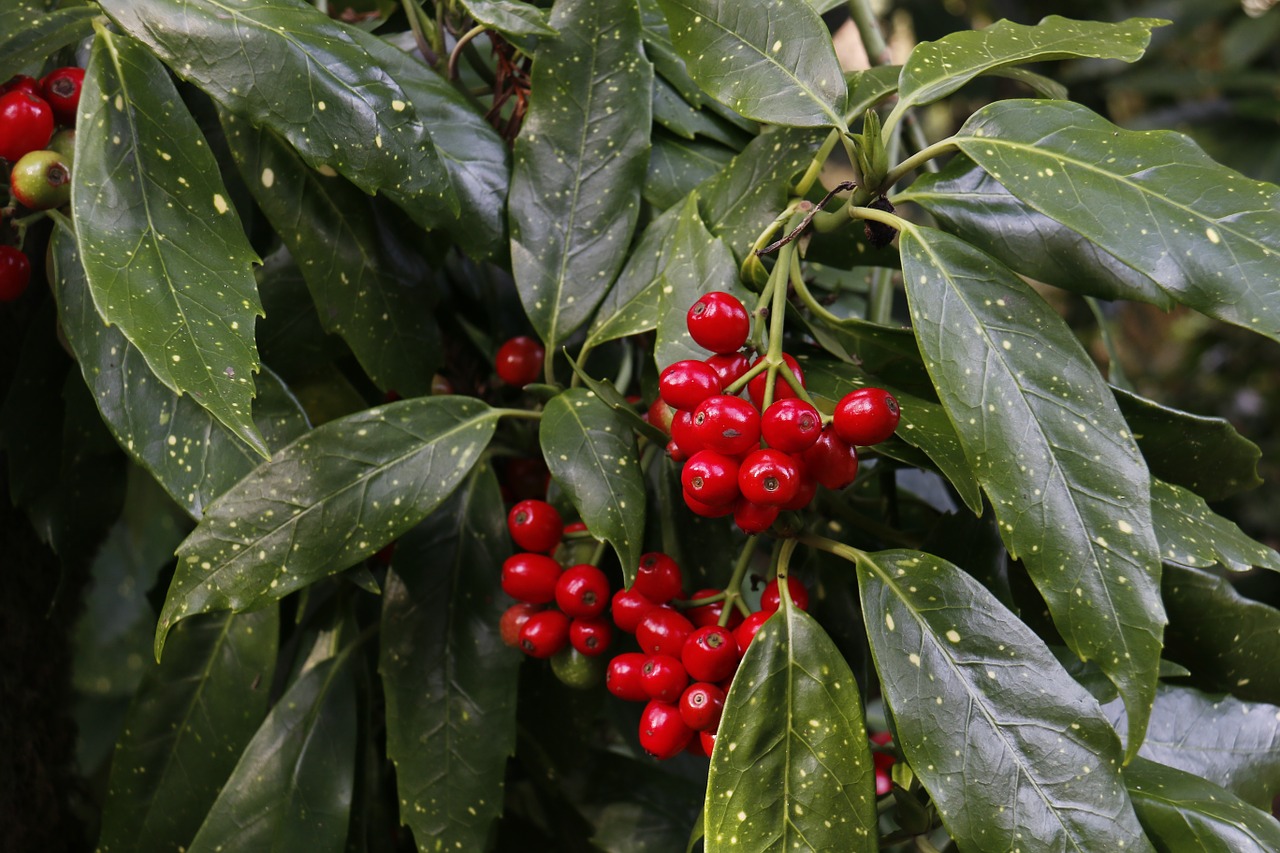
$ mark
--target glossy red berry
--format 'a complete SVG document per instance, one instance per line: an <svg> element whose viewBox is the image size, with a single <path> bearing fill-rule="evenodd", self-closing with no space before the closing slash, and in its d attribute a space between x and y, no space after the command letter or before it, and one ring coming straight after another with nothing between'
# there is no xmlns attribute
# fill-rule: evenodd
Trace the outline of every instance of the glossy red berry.
<svg viewBox="0 0 1280 853"><path fill-rule="evenodd" d="M640 622L648 612L658 605L639 592L634 589L619 590L613 595L611 603L611 613L614 623L620 630L634 634Z"/></svg>
<svg viewBox="0 0 1280 853"><path fill-rule="evenodd" d="M671 431L672 441L686 460L701 450L706 449L702 443L701 437L693 422L693 415L691 411L678 411L673 418L671 424ZM673 459L677 455L673 453Z"/></svg>
<svg viewBox="0 0 1280 853"><path fill-rule="evenodd" d="M736 504L735 502L716 505L708 504L691 495L686 491L682 491L682 497L688 509L698 516L706 518L718 518L731 515Z"/></svg>
<svg viewBox="0 0 1280 853"><path fill-rule="evenodd" d="M546 604L555 599L557 583L562 573L561 565L546 555L531 553L518 553L506 559L502 567L501 583L503 590L514 599L534 604Z"/></svg>
<svg viewBox="0 0 1280 853"><path fill-rule="evenodd" d="M645 417L648 423L658 428L668 435L671 435L671 424L676 412L659 395L647 409Z"/></svg>
<svg viewBox="0 0 1280 853"><path fill-rule="evenodd" d="M555 610L542 610L530 616L520 630L520 649L531 657L540 658L549 658L567 646L569 638L570 619L564 614Z"/></svg>
<svg viewBox="0 0 1280 853"><path fill-rule="evenodd" d="M683 612L695 627L704 627L717 624L725 606L724 598L718 601L689 608ZM690 597L691 601L704 599L723 594L721 589L709 588L696 591ZM733 628L742 622L742 616L735 608L731 612L728 622L728 627Z"/></svg>
<svg viewBox="0 0 1280 853"><path fill-rule="evenodd" d="M738 472L738 486L744 498L756 504L779 506L789 503L796 495L801 485L802 471L796 460L789 454L770 448L755 450L744 458Z"/></svg>
<svg viewBox="0 0 1280 853"><path fill-rule="evenodd" d="M717 682L730 677L736 670L740 657L740 652L732 631L725 627L708 626L694 630L688 637L681 651L681 660L690 677L696 681Z"/></svg>
<svg viewBox="0 0 1280 853"><path fill-rule="evenodd" d="M518 387L522 387L539 379L542 373L545 356L545 350L541 343L531 337L525 336L517 336L508 340L500 346L495 357L495 371L503 382Z"/></svg>
<svg viewBox="0 0 1280 853"><path fill-rule="evenodd" d="M543 609L539 606L523 602L517 602L506 609L498 622L503 643L514 648L519 648L519 633L528 618Z"/></svg>
<svg viewBox="0 0 1280 853"><path fill-rule="evenodd" d="M641 671L641 683L650 698L672 703L678 702L685 688L689 683L689 677L684 666L678 658L663 654L647 657Z"/></svg>
<svg viewBox="0 0 1280 853"><path fill-rule="evenodd" d="M648 612L640 622L636 629L635 636L642 650L651 655L665 654L680 659L684 643L694 629L692 623L679 612L668 606L662 605Z"/></svg>
<svg viewBox="0 0 1280 853"><path fill-rule="evenodd" d="M802 510L809 505L816 494L818 483L809 473L802 457L794 457L801 470L801 476L800 487L793 499L787 503L780 506L779 509L790 511Z"/></svg>
<svg viewBox="0 0 1280 853"><path fill-rule="evenodd" d="M0 95L8 93L12 91L23 91L37 97L41 97L40 87L40 83L36 78L26 75L19 74L12 77L0 87Z"/></svg>
<svg viewBox="0 0 1280 853"><path fill-rule="evenodd" d="M0 302L7 302L14 301L23 294L29 285L31 272L30 262L28 258L22 251L15 247L6 245L0 245Z"/></svg>
<svg viewBox="0 0 1280 853"><path fill-rule="evenodd" d="M566 535L581 533L588 533L589 529L585 523L581 521L576 521L565 525L563 533Z"/></svg>
<svg viewBox="0 0 1280 853"><path fill-rule="evenodd" d="M644 709L639 726L639 741L642 748L651 756L660 760L668 759L676 755L685 748L694 733L684 722L675 704L651 700Z"/></svg>
<svg viewBox="0 0 1280 853"><path fill-rule="evenodd" d="M721 388L727 387L742 376L750 367L751 361L745 354L738 352L718 354L706 358L705 362L715 370L720 379Z"/></svg>
<svg viewBox="0 0 1280 853"><path fill-rule="evenodd" d="M788 576L787 583L792 602L799 609L807 611L810 599L808 590L802 581L792 576ZM761 610L768 613L776 612L780 606L780 593L778 581L775 577L765 587L761 596Z"/></svg>
<svg viewBox="0 0 1280 853"><path fill-rule="evenodd" d="M758 408L763 407L763 400L767 382L767 370L752 378L747 384L748 395ZM780 368L776 379L774 388L773 401L798 396L784 377ZM786 366L803 388L804 382L803 372L798 363L790 354L784 353L782 357ZM762 356L753 362L753 366L761 360Z"/></svg>
<svg viewBox="0 0 1280 853"><path fill-rule="evenodd" d="M679 566L673 558L663 552L649 552L641 556L631 588L656 604L664 604L681 595L683 587L683 577Z"/></svg>
<svg viewBox="0 0 1280 853"><path fill-rule="evenodd" d="M698 345L714 353L733 353L742 347L750 332L750 317L740 300L731 294L719 291L712 291L702 296L692 305L687 314L687 327L691 336Z"/></svg>
<svg viewBox="0 0 1280 853"><path fill-rule="evenodd" d="M745 533L752 535L761 533L769 529L774 523L780 513L781 508L777 506L754 503L742 497L734 506L733 513L735 524Z"/></svg>
<svg viewBox="0 0 1280 853"><path fill-rule="evenodd" d="M729 456L739 456L759 447L761 433L761 418L758 410L749 402L739 397L719 394L708 398L698 405L692 416L693 425L704 447Z"/></svg>
<svg viewBox="0 0 1280 853"><path fill-rule="evenodd" d="M723 711L725 693L719 686L705 682L696 682L684 690L679 700L679 707L682 719L692 729L699 732L708 731L715 731L718 727Z"/></svg>
<svg viewBox="0 0 1280 853"><path fill-rule="evenodd" d="M509 533L517 546L527 551L550 553L560 542L564 532L563 521L558 511L547 502L535 499L526 499L515 504L509 513L507 521Z"/></svg>
<svg viewBox="0 0 1280 853"><path fill-rule="evenodd" d="M761 433L765 441L770 447L789 453L799 453L809 448L816 442L822 431L821 415L814 406L796 397L789 397L774 402L761 417Z"/></svg>
<svg viewBox="0 0 1280 853"><path fill-rule="evenodd" d="M802 461L807 474L826 488L834 490L842 489L852 483L856 477L858 468L858 457L855 447L842 440L828 424L811 448L802 453Z"/></svg>
<svg viewBox="0 0 1280 853"><path fill-rule="evenodd" d="M555 601L560 610L572 617L583 618L591 618L601 615L610 604L610 586L607 576L596 566L589 564L580 564L571 567L563 572L557 580L555 588Z"/></svg>
<svg viewBox="0 0 1280 853"><path fill-rule="evenodd" d="M29 152L44 149L53 135L54 125L53 113L46 101L19 88L0 96L0 158L15 162Z"/></svg>
<svg viewBox="0 0 1280 853"><path fill-rule="evenodd" d="M883 389L868 387L855 390L844 396L837 405L833 413L832 424L838 436L851 445L873 445L885 441L894 434L900 420L900 409L895 397Z"/></svg>
<svg viewBox="0 0 1280 853"><path fill-rule="evenodd" d="M610 661L606 673L606 686L610 693L625 701L640 702L647 702L650 698L641 681L642 668L648 656L638 652L628 652L616 656Z"/></svg>
<svg viewBox="0 0 1280 853"><path fill-rule="evenodd" d="M701 750L709 758L713 753L716 737L716 733L709 730L698 732Z"/></svg>
<svg viewBox="0 0 1280 853"><path fill-rule="evenodd" d="M761 627L773 614L762 611L756 611L746 617L734 632L734 636L740 650L741 654L745 655L748 647L755 637Z"/></svg>
<svg viewBox="0 0 1280 853"><path fill-rule="evenodd" d="M715 370L704 362L690 359L675 362L663 370L659 377L659 388L662 399L675 409L690 411L697 407L703 400L720 392L721 388L719 377Z"/></svg>
<svg viewBox="0 0 1280 853"><path fill-rule="evenodd" d="M575 618L571 620L569 631L569 638L571 646L582 654L591 657L602 654L611 646L613 635L613 629L611 625L605 618Z"/></svg>
<svg viewBox="0 0 1280 853"><path fill-rule="evenodd" d="M77 67L64 67L56 69L41 79L39 84L42 95L49 104L59 124L74 126L84 78L85 70Z"/></svg>
<svg viewBox="0 0 1280 853"><path fill-rule="evenodd" d="M739 496L739 463L737 458L707 448L695 454L682 466L681 481L685 493L702 503L713 506L722 506L733 503Z"/></svg>

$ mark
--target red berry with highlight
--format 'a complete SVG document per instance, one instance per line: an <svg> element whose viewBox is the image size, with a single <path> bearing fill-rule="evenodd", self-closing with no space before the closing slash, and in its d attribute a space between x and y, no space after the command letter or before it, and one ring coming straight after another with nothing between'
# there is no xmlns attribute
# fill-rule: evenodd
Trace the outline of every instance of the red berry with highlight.
<svg viewBox="0 0 1280 853"><path fill-rule="evenodd" d="M834 490L843 489L856 479L858 468L858 457L855 447L841 439L829 425L822 433L814 445L802 454L802 461L807 474L826 488Z"/></svg>
<svg viewBox="0 0 1280 853"><path fill-rule="evenodd" d="M705 627L717 624L726 604L723 599L707 604L692 607L684 611L685 616L697 627ZM708 598L719 595L723 595L723 591L719 589L710 588L697 591L689 597L691 601ZM742 615L734 608L728 620L728 627L733 628L742 621Z"/></svg>
<svg viewBox="0 0 1280 853"><path fill-rule="evenodd" d="M669 606L664 605L658 607L646 614L637 627L635 636L642 650L651 655L665 654L680 659L682 650L686 640L695 628L690 621L680 613Z"/></svg>
<svg viewBox="0 0 1280 853"><path fill-rule="evenodd" d="M678 658L669 655L659 654L648 657L641 669L641 683L650 698L672 703L677 702L689 682L689 677L684 666Z"/></svg>
<svg viewBox="0 0 1280 853"><path fill-rule="evenodd" d="M772 506L782 506L793 500L801 486L802 472L796 460L789 454L770 448L753 451L744 458L738 472L738 486L743 497L753 503Z"/></svg>
<svg viewBox="0 0 1280 853"><path fill-rule="evenodd" d="M518 600L534 604L547 604L556 598L557 583L562 573L561 565L546 555L531 553L518 553L506 559L502 567L501 584L505 593Z"/></svg>
<svg viewBox="0 0 1280 853"><path fill-rule="evenodd" d="M510 339L501 345L495 357L495 371L502 381L513 386L522 387L535 381L541 376L544 364L545 350L541 343L529 336L518 336Z"/></svg>
<svg viewBox="0 0 1280 853"><path fill-rule="evenodd" d="M645 417L648 423L656 427L669 436L671 432L671 424L676 412L659 395L647 409Z"/></svg>
<svg viewBox="0 0 1280 853"><path fill-rule="evenodd" d="M85 70L77 67L63 67L53 71L40 80L41 93L52 109L55 117L61 125L74 126L84 78Z"/></svg>
<svg viewBox="0 0 1280 853"><path fill-rule="evenodd" d="M692 495L687 491L682 491L682 497L687 507L696 515L706 518L718 518L727 516L733 513L736 502L716 505L705 503Z"/></svg>
<svg viewBox="0 0 1280 853"><path fill-rule="evenodd" d="M690 677L696 681L717 682L730 677L736 670L740 657L740 652L732 631L725 627L709 626L697 629L689 635L681 651L681 660Z"/></svg>
<svg viewBox="0 0 1280 853"><path fill-rule="evenodd" d="M725 697L725 693L719 686L705 682L696 682L685 689L680 698L678 706L683 720L692 729L699 732L716 730L722 716Z"/></svg>
<svg viewBox="0 0 1280 853"><path fill-rule="evenodd" d="M7 302L14 301L24 293L29 285L31 272L30 262L27 256L20 250L15 247L6 245L0 245L0 302Z"/></svg>
<svg viewBox="0 0 1280 853"><path fill-rule="evenodd" d="M639 741L642 748L652 757L663 760L673 757L686 747L694 733L684 722L677 708L674 704L652 700L645 706L639 726Z"/></svg>
<svg viewBox="0 0 1280 853"><path fill-rule="evenodd" d="M23 91L37 97L42 97L40 90L40 83L36 78L26 75L19 74L12 77L0 87L0 95L15 91Z"/></svg>
<svg viewBox="0 0 1280 853"><path fill-rule="evenodd" d="M762 611L756 611L746 617L733 633L741 654L745 655L748 647L762 626L773 614Z"/></svg>
<svg viewBox="0 0 1280 853"><path fill-rule="evenodd" d="M610 661L606 673L606 686L610 693L625 701L640 702L647 702L650 698L641 681L642 668L649 656L636 652L628 652L616 656Z"/></svg>
<svg viewBox="0 0 1280 853"><path fill-rule="evenodd" d="M528 618L543 609L539 606L523 602L517 602L506 609L499 621L500 633L504 644L514 648L519 648L520 632Z"/></svg>
<svg viewBox="0 0 1280 853"><path fill-rule="evenodd" d="M816 442L822 431L821 415L814 406L796 397L789 397L774 402L761 417L761 433L765 441L770 447L789 453L799 453L809 448Z"/></svg>
<svg viewBox="0 0 1280 853"><path fill-rule="evenodd" d="M527 551L550 553L560 542L564 532L563 521L558 511L547 502L535 499L526 499L515 504L509 513L507 521L509 533L517 546Z"/></svg>
<svg viewBox="0 0 1280 853"><path fill-rule="evenodd" d="M614 623L620 630L634 634L640 622L648 612L659 605L634 589L618 590L613 596L611 603L611 612Z"/></svg>
<svg viewBox="0 0 1280 853"><path fill-rule="evenodd" d="M607 576L596 566L589 564L578 564L564 571L557 580L555 587L555 601L560 610L572 617L581 618L591 618L601 615L610 603L610 586Z"/></svg>
<svg viewBox="0 0 1280 853"><path fill-rule="evenodd" d="M596 656L604 653L612 643L613 629L610 623L604 618L573 618L570 624L569 637L571 646L582 654L588 656Z"/></svg>
<svg viewBox="0 0 1280 853"><path fill-rule="evenodd" d="M713 506L722 506L733 503L739 496L739 463L737 458L707 448L695 454L682 466L681 481L685 493L702 503Z"/></svg>
<svg viewBox="0 0 1280 853"><path fill-rule="evenodd" d="M683 577L679 566L673 558L663 552L649 552L641 556L631 588L656 604L664 604L681 595L683 588Z"/></svg>
<svg viewBox="0 0 1280 853"><path fill-rule="evenodd" d="M735 524L745 533L752 535L762 533L772 526L780 513L780 507L754 503L742 497L734 506L733 513Z"/></svg>
<svg viewBox="0 0 1280 853"><path fill-rule="evenodd" d="M0 158L14 162L29 152L44 149L53 135L54 119L52 110L43 99L21 89L16 89L0 96Z"/></svg>
<svg viewBox="0 0 1280 853"><path fill-rule="evenodd" d="M710 757L713 753L716 736L715 732L710 730L706 730L698 733L701 749L706 756Z"/></svg>
<svg viewBox="0 0 1280 853"><path fill-rule="evenodd" d="M530 616L519 631L521 650L531 657L540 658L549 658L567 646L569 639L570 618L557 610L543 610Z"/></svg>
<svg viewBox="0 0 1280 853"><path fill-rule="evenodd" d="M747 383L748 394L758 408L762 407L767 381L767 370L758 374ZM780 368L775 381L773 401L798 396L783 376ZM783 353L782 357L786 366L797 380L801 387L805 387L803 373L797 361L789 354ZM760 356L752 365L758 363L764 356Z"/></svg>
<svg viewBox="0 0 1280 853"><path fill-rule="evenodd" d="M800 609L807 611L810 599L808 590L804 583L797 578L788 575L787 582L788 589L793 604ZM778 581L775 577L766 586L761 595L761 610L768 613L776 612L780 606L780 593Z"/></svg>
<svg viewBox="0 0 1280 853"><path fill-rule="evenodd" d="M692 305L687 314L687 327L691 336L698 345L714 353L733 353L742 347L750 332L750 316L741 302L733 295L719 291L713 291L702 296Z"/></svg>
<svg viewBox="0 0 1280 853"><path fill-rule="evenodd" d="M671 431L672 441L686 460L701 450L705 449L700 435L693 422L693 415L691 411L678 411L673 418L671 424ZM677 454L672 453L673 460Z"/></svg>
<svg viewBox="0 0 1280 853"><path fill-rule="evenodd" d="M885 441L894 434L900 420L900 409L895 397L883 389L868 387L855 390L844 396L834 410L832 423L837 434L844 441L853 445L873 445Z"/></svg>
<svg viewBox="0 0 1280 853"><path fill-rule="evenodd" d="M719 393L721 389L719 377L715 370L704 362L690 359L675 362L663 370L659 378L659 388L662 399L675 409L690 411L707 398Z"/></svg>
<svg viewBox="0 0 1280 853"><path fill-rule="evenodd" d="M704 447L729 456L739 456L759 447L761 433L761 418L757 409L749 402L739 397L724 395L715 395L703 401L693 412L692 419L694 427Z"/></svg>
<svg viewBox="0 0 1280 853"><path fill-rule="evenodd" d="M727 387L746 373L752 363L744 353L737 352L712 355L704 361L715 370L720 379L721 388Z"/></svg>

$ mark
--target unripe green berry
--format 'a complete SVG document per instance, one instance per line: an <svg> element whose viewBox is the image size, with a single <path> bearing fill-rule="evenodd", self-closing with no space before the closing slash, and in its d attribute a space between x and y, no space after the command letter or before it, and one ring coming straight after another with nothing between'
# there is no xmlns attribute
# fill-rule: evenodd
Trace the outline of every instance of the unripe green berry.
<svg viewBox="0 0 1280 853"><path fill-rule="evenodd" d="M55 133L46 148L59 154L69 169L74 167L74 151L76 132L74 128L63 128Z"/></svg>
<svg viewBox="0 0 1280 853"><path fill-rule="evenodd" d="M31 151L21 157L13 167L10 178L10 189L15 200L23 206L33 211L46 210L62 206L70 200L71 178L70 170L59 153L49 150Z"/></svg>

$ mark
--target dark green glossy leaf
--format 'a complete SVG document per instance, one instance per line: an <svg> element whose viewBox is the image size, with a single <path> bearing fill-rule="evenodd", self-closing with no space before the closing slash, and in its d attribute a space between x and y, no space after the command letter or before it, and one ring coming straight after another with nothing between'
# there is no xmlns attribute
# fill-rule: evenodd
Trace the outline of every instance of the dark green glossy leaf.
<svg viewBox="0 0 1280 853"><path fill-rule="evenodd" d="M1144 271L1165 295L1149 294L1148 302L1175 300L1206 314L1280 340L1280 231L1277 227L1280 187L1251 180L1213 161L1189 138L1173 132L1135 132L1119 129L1088 109L1070 102L1009 100L990 105L971 116L956 138L960 149L1029 206L1054 219L1130 267Z"/></svg>
<svg viewBox="0 0 1280 853"><path fill-rule="evenodd" d="M614 751L600 751L591 763L593 773L589 783L590 803L584 806L584 813L595 826L591 841L596 848L609 853L651 853L685 850L692 825L699 838L701 821L700 809L705 789L705 779L666 764L660 764L645 758L633 758Z"/></svg>
<svg viewBox="0 0 1280 853"><path fill-rule="evenodd" d="M1167 564L1164 569L1162 592L1169 618L1165 655L1189 667L1196 685L1206 689L1228 691L1242 699L1280 704L1280 682L1275 677L1275 662L1280 659L1280 609L1246 598L1235 591L1229 580L1203 571Z"/></svg>
<svg viewBox="0 0 1280 853"><path fill-rule="evenodd" d="M846 78L849 90L846 114L853 119L861 119L866 111L879 103L897 90L899 76L901 70L899 66L887 65L850 73Z"/></svg>
<svg viewBox="0 0 1280 853"><path fill-rule="evenodd" d="M1119 770L1124 751L1097 702L1065 672L1041 640L978 583L950 563L917 551L889 551L861 556L856 562L863 612L880 681L895 719L898 742L961 850L1012 850L1034 838L1036 851L1150 850L1126 794Z"/></svg>
<svg viewBox="0 0 1280 853"><path fill-rule="evenodd" d="M914 335L908 327L886 326L870 322L857 316L850 316L837 319L811 314L803 317L806 326L819 344L829 353L911 393L933 399L936 395L926 369Z"/></svg>
<svg viewBox="0 0 1280 853"><path fill-rule="evenodd" d="M601 303L591 327L587 342L592 346L614 339L653 330L657 327L666 245L674 234L682 212L679 207L672 207L648 225L640 237L615 283Z"/></svg>
<svg viewBox="0 0 1280 853"><path fill-rule="evenodd" d="M643 193L644 199L658 209L664 210L676 206L702 182L717 174L732 159L733 151L717 143L676 139L664 134L654 133L647 176Z"/></svg>
<svg viewBox="0 0 1280 853"><path fill-rule="evenodd" d="M562 341L589 318L620 270L637 220L649 146L652 67L641 55L639 14L634 4L620 0L560 0L552 10L551 23L561 35L540 42L531 78L532 89L527 117L516 145L509 204L513 274L522 300L534 327L550 351L558 350Z"/></svg>
<svg viewBox="0 0 1280 853"><path fill-rule="evenodd" d="M343 337L371 379L383 390L395 390L406 398L431 394L431 380L442 359L439 331L432 312L437 297L426 262L409 244L410 236L397 228L399 215L338 176L326 177L308 168L280 138L269 130L253 128L244 120L224 112L220 115L228 142L247 186L303 273L325 330Z"/></svg>
<svg viewBox="0 0 1280 853"><path fill-rule="evenodd" d="M900 237L904 278L914 327L929 371L974 472L992 502L1009 555L1023 560L1068 645L1084 660L1096 660L1121 691L1130 713L1129 755L1136 754L1155 683L1164 615L1158 595L1160 564L1151 519L1149 473L1106 384L1066 323L1033 289L997 261L944 232L910 226Z"/></svg>
<svg viewBox="0 0 1280 853"><path fill-rule="evenodd" d="M521 654L503 645L498 623L509 601L501 592L499 566L510 553L503 502L493 471L482 462L446 503L424 523L397 542L384 596L379 669L386 698L387 756L395 763L401 822L411 827L421 850L437 843L443 849L484 850L491 823L502 812L504 775L507 759L515 750L516 683Z"/></svg>
<svg viewBox="0 0 1280 853"><path fill-rule="evenodd" d="M627 586L631 583L642 552L645 511L645 492L633 434L624 417L587 389L577 388L558 394L547 402L541 418L539 437L546 463L556 481L564 490L593 536L609 542L618 554Z"/></svg>
<svg viewBox="0 0 1280 853"><path fill-rule="evenodd" d="M286 248L282 246L265 257L256 274L266 315L257 325L256 336L263 361L282 376L290 385L304 377L317 372L317 367L331 361L346 346L325 334L301 271Z"/></svg>
<svg viewBox="0 0 1280 853"><path fill-rule="evenodd" d="M1131 797L1144 828L1160 853L1181 853L1193 850L1203 853L1270 853L1280 848L1280 826L1271 815L1252 807L1215 785L1188 773L1139 758L1134 760L1123 772Z"/></svg>
<svg viewBox="0 0 1280 853"><path fill-rule="evenodd" d="M241 753L265 715L276 657L279 626L278 609L273 607L250 614L206 616L187 621L175 631L163 664L152 666L131 707L112 762L98 848L103 853L143 850L176 850L188 847Z"/></svg>
<svg viewBox="0 0 1280 853"><path fill-rule="evenodd" d="M1192 688L1162 685L1158 689L1147 734L1140 753L1143 758L1186 771L1230 791L1252 805L1269 809L1274 795L1280 788L1280 709L1273 705L1246 703L1228 695L1208 695ZM1125 732L1124 711L1117 701L1103 707L1120 734Z"/></svg>
<svg viewBox="0 0 1280 853"><path fill-rule="evenodd" d="M660 427L649 423L614 385L611 381L595 379L582 370L581 366L566 354L566 358L574 372L582 381L583 385L625 419L628 427L651 441L663 447L670 438Z"/></svg>
<svg viewBox="0 0 1280 853"><path fill-rule="evenodd" d="M461 0L461 4L478 23L507 35L526 36L530 35L553 36L557 34L556 30L549 26L547 20L547 11L520 0Z"/></svg>
<svg viewBox="0 0 1280 853"><path fill-rule="evenodd" d="M341 853L345 848L354 785L357 725L355 681L346 654L310 665L279 700L250 741L189 848L190 853L215 853L226 850L269 850L273 853Z"/></svg>
<svg viewBox="0 0 1280 853"><path fill-rule="evenodd" d="M434 510L466 475L492 437L499 414L478 400L457 396L415 398L361 412L323 424L279 451L211 505L197 528L179 548L179 563L157 626L155 649L158 658L168 630L180 619L217 609L245 610L260 607L372 555Z"/></svg>
<svg viewBox="0 0 1280 853"><path fill-rule="evenodd" d="M952 33L936 41L921 43L913 49L902 69L899 85L899 100L886 124L892 124L909 108L935 101L953 92L978 75L1015 65L1043 61L1085 57L1134 62L1142 56L1150 40L1152 28L1169 23L1160 19L1136 18L1117 23L1073 20L1052 15L1032 27L1002 20L981 30L968 30Z"/></svg>
<svg viewBox="0 0 1280 853"><path fill-rule="evenodd" d="M0 80L9 80L13 75L21 73L32 67L40 67L49 55L92 34L91 20L99 13L92 5L46 11L35 3L13 2L11 7L0 14L0 69Z"/></svg>
<svg viewBox="0 0 1280 853"><path fill-rule="evenodd" d="M100 30L86 71L77 139L72 207L88 283L99 313L137 347L158 380L180 394L186 393L264 457L268 449L251 417L253 376L260 366L253 337L254 319L262 313L251 265L257 260L219 178L217 166L163 66L134 39Z"/></svg>
<svg viewBox="0 0 1280 853"><path fill-rule="evenodd" d="M729 125L710 112L698 109L685 100L675 86L661 76L655 75L653 83L653 121L676 136L689 140L701 136L737 151L745 141L739 129Z"/></svg>
<svg viewBox="0 0 1280 853"><path fill-rule="evenodd" d="M1242 435L1225 418L1200 416L1163 405L1129 391L1113 387L1113 392L1125 419L1136 438L1153 477L1188 488L1207 500L1221 500L1260 485L1262 481L1257 474L1257 464L1261 456L1260 448Z"/></svg>
<svg viewBox="0 0 1280 853"><path fill-rule="evenodd" d="M745 654L729 691L711 760L704 807L706 853L740 849L756 851L831 850L867 853L878 849L872 763L857 684L847 663L814 618L787 603L762 626Z"/></svg>
<svg viewBox="0 0 1280 853"><path fill-rule="evenodd" d="M60 225L52 236L52 254L55 266L55 293L59 301L60 323L103 419L121 447L156 478L175 501L198 520L208 504L261 462L261 458L189 396L178 396L157 379L136 347L115 327L103 325L91 301L74 236ZM258 394L254 406L255 421L269 447L280 447L304 433L309 426L305 415L286 387L268 369L258 377Z"/></svg>
<svg viewBox="0 0 1280 853"><path fill-rule="evenodd" d="M1247 536L1236 524L1212 511L1202 498L1183 488L1153 479L1151 497L1152 518L1160 545L1160 553L1165 562L1201 568L1219 564L1232 571L1245 571L1257 566L1280 572L1280 554Z"/></svg>
<svg viewBox="0 0 1280 853"><path fill-rule="evenodd" d="M842 115L847 95L844 78L828 31L817 12L805 3L784 3L744 6L731 0L658 0L670 26L672 42L683 57L690 75L711 97L749 118L780 125L845 127Z"/></svg>

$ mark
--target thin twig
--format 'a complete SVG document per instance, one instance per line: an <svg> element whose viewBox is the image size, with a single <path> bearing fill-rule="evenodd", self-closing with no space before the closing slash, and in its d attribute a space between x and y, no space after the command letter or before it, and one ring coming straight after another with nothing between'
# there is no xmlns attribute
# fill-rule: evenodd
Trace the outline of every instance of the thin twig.
<svg viewBox="0 0 1280 853"><path fill-rule="evenodd" d="M802 221L790 232L782 238L767 246L756 251L756 256L762 256L772 253L796 239L811 222L815 215L820 212L838 193L855 189L857 185L854 181L843 181L830 190L806 215Z"/></svg>

